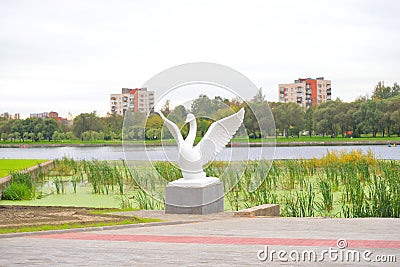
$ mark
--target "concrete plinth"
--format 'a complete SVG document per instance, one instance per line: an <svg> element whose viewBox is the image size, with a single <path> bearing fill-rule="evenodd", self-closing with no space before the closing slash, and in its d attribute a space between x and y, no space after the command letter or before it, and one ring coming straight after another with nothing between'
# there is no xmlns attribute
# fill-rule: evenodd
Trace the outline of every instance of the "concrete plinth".
<svg viewBox="0 0 400 267"><path fill-rule="evenodd" d="M199 186L185 186L174 184L173 182L168 184L166 188L165 207L165 212L171 214L207 214L220 212L224 212L224 205L223 198L224 194L223 183L218 180L210 184Z"/></svg>

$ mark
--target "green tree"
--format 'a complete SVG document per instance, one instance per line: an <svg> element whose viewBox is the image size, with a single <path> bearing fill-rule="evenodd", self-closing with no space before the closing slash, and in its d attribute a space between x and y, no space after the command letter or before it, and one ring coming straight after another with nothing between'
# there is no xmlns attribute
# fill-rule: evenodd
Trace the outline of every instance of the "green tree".
<svg viewBox="0 0 400 267"><path fill-rule="evenodd" d="M35 133L31 132L28 134L28 138L32 141L31 142L35 141L35 136L36 138Z"/></svg>
<svg viewBox="0 0 400 267"><path fill-rule="evenodd" d="M197 117L208 117L212 114L214 114L220 109L226 107L226 106L222 98L218 96L213 99L211 99L206 95L201 95L195 100L194 100L191 106L191 112Z"/></svg>
<svg viewBox="0 0 400 267"><path fill-rule="evenodd" d="M144 128L140 126L136 125L129 127L128 132L128 138L131 140L143 140L144 138Z"/></svg>
<svg viewBox="0 0 400 267"><path fill-rule="evenodd" d="M400 110L398 110L394 111L391 115L391 118L394 122L393 128L397 129L397 136L400 137Z"/></svg>
<svg viewBox="0 0 400 267"><path fill-rule="evenodd" d="M234 110L230 107L226 107L226 108L219 109L216 113L215 118L217 120L224 118L233 114L239 110Z"/></svg>
<svg viewBox="0 0 400 267"><path fill-rule="evenodd" d="M9 133L8 135L8 139L9 139L14 142L15 142L15 137L14 133Z"/></svg>
<svg viewBox="0 0 400 267"><path fill-rule="evenodd" d="M52 140L54 141L58 141L63 140L63 134L57 131L55 131L52 136Z"/></svg>
<svg viewBox="0 0 400 267"><path fill-rule="evenodd" d="M44 134L41 132L39 132L36 134L37 138L38 141L42 141L44 138Z"/></svg>
<svg viewBox="0 0 400 267"><path fill-rule="evenodd" d="M8 137L8 134L4 132L2 133L1 134L1 138L3 141L3 142L7 141Z"/></svg>
<svg viewBox="0 0 400 267"><path fill-rule="evenodd" d="M288 138L290 134L299 136L300 132L304 127L304 113L302 109L298 104L294 103L277 103L275 107L274 107L272 111L274 116L276 127L278 130Z"/></svg>
<svg viewBox="0 0 400 267"><path fill-rule="evenodd" d="M252 98L251 102L258 102L263 103L265 100L265 95L263 93L262 88L261 86L258 90L256 95Z"/></svg>
<svg viewBox="0 0 400 267"><path fill-rule="evenodd" d="M400 96L400 86L399 84L395 82L393 86L392 87L392 97Z"/></svg>
<svg viewBox="0 0 400 267"><path fill-rule="evenodd" d="M148 118L146 122L145 133L146 138L151 139L161 139L161 130L164 123L161 117L157 114L151 114Z"/></svg>
<svg viewBox="0 0 400 267"><path fill-rule="evenodd" d="M331 137L336 136L337 131L339 127L337 121L334 120L338 118L337 116L335 119L334 115L339 113L338 106L341 102L339 101L328 101L328 102L320 104L316 109L314 115L314 122L316 131L324 136L327 134L331 135Z"/></svg>
<svg viewBox="0 0 400 267"><path fill-rule="evenodd" d="M395 98L388 98L390 99L385 99L381 101L380 100L380 105L378 107L381 114L380 127L382 134L383 138L384 137L386 133L389 138L391 134L391 130L392 126L396 123L392 119L391 115L395 110Z"/></svg>
<svg viewBox="0 0 400 267"><path fill-rule="evenodd" d="M161 135L161 130L159 129L153 128L150 128L146 129L146 138L149 139L159 139L160 141Z"/></svg>
<svg viewBox="0 0 400 267"><path fill-rule="evenodd" d="M355 115L356 115L356 120L358 124L358 127L362 132L367 133L372 133L373 137L377 137L376 136L380 128L380 121L382 117L382 113L379 106L380 104L379 102L371 100L369 100L369 101L361 103Z"/></svg>
<svg viewBox="0 0 400 267"><path fill-rule="evenodd" d="M335 105L334 110L337 113L334 113L333 117L333 121L337 126L340 130L341 136L344 137L346 132L350 129L351 129L349 123L348 113L347 113L350 106L349 104L341 101L335 101Z"/></svg>
<svg viewBox="0 0 400 267"><path fill-rule="evenodd" d="M14 132L14 138L17 142L18 141L21 139L21 136L19 132Z"/></svg>
<svg viewBox="0 0 400 267"><path fill-rule="evenodd" d="M373 92L373 100L377 100L388 99L400 95L400 87L396 82L392 87L388 86L385 86L383 81L380 81L375 87L374 91Z"/></svg>
<svg viewBox="0 0 400 267"><path fill-rule="evenodd" d="M260 126L256 117L256 116L253 111L254 110L258 107L261 106L260 103L253 103L249 102L251 103L245 103L245 114L243 123L250 138L255 138L253 139L260 138L261 136L261 131Z"/></svg>
<svg viewBox="0 0 400 267"><path fill-rule="evenodd" d="M29 133L28 132L24 132L22 136L23 142L26 140L28 140L29 136Z"/></svg>
<svg viewBox="0 0 400 267"><path fill-rule="evenodd" d="M60 126L55 119L51 118L46 118L44 119L43 120L43 126L44 124L43 130L44 138L48 140L48 141L52 141L51 140L55 131L62 131Z"/></svg>
<svg viewBox="0 0 400 267"><path fill-rule="evenodd" d="M390 106L390 117L392 124L392 128L394 131L400 138L400 96L398 96L391 99Z"/></svg>
<svg viewBox="0 0 400 267"><path fill-rule="evenodd" d="M9 134L10 132L11 134L11 127L13 123L13 120L3 120L2 122L1 120L0 127L0 132Z"/></svg>
<svg viewBox="0 0 400 267"><path fill-rule="evenodd" d="M348 103L348 108L345 114L344 115L347 126L347 130L352 132L351 136L354 137L359 137L359 132L357 118L357 112L359 108L359 105L363 102L359 101L354 102Z"/></svg>
<svg viewBox="0 0 400 267"><path fill-rule="evenodd" d="M104 126L101 119L93 112L94 113L82 113L76 117L75 118L73 124L72 130L75 136L79 137L83 140L85 139L82 135L82 133L90 131L102 131L104 130Z"/></svg>
<svg viewBox="0 0 400 267"><path fill-rule="evenodd" d="M92 136L90 131L86 131L82 133L81 136L81 140L84 141L90 141L92 140Z"/></svg>
<svg viewBox="0 0 400 267"><path fill-rule="evenodd" d="M310 137L311 137L314 130L314 108L308 108L305 113L304 118L305 125L305 129L308 133Z"/></svg>
<svg viewBox="0 0 400 267"><path fill-rule="evenodd" d="M188 113L188 112L184 106L182 105L177 105L169 115L172 116L176 117L177 119L183 122L185 120Z"/></svg>
<svg viewBox="0 0 400 267"><path fill-rule="evenodd" d="M66 131L65 136L67 140L72 140L76 139L76 136L72 133L74 132L67 132Z"/></svg>
<svg viewBox="0 0 400 267"><path fill-rule="evenodd" d="M11 128L11 132L14 133L14 138L16 139L20 139L20 138L23 134L23 127L22 127L23 125L21 120L13 120L13 122Z"/></svg>
<svg viewBox="0 0 400 267"><path fill-rule="evenodd" d="M177 124L180 128L184 125L188 112L184 106L180 105L178 105L167 115L163 114L168 117L167 118Z"/></svg>
<svg viewBox="0 0 400 267"><path fill-rule="evenodd" d="M202 118L198 119L197 120L197 128L198 136L199 134L202 138L206 133L207 131L210 126L214 121L210 119Z"/></svg>
<svg viewBox="0 0 400 267"><path fill-rule="evenodd" d="M119 134L122 132L122 129L124 121L124 117L116 114L107 114L107 116L102 118L100 118L104 126L105 136L110 137L110 138L107 139L111 139L111 137ZM137 115L135 118L136 119ZM104 129L99 129L102 130Z"/></svg>
<svg viewBox="0 0 400 267"><path fill-rule="evenodd" d="M173 110L172 109L168 115L166 115L168 119L172 121L180 128L182 136L185 138L186 137L188 133L188 129L189 129L187 124L185 124L186 117L188 113L187 109L182 105L178 105ZM163 126L163 130L162 135L163 139L171 139L173 138L166 126Z"/></svg>

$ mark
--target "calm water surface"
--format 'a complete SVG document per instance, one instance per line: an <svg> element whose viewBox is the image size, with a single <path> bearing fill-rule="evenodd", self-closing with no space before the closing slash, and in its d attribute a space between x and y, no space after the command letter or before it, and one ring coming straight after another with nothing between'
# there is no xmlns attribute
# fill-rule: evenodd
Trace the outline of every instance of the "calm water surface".
<svg viewBox="0 0 400 267"><path fill-rule="evenodd" d="M249 147L240 147L226 148L217 155L217 160L229 160L238 161L248 159L256 159L258 158L271 159L275 153L275 159L300 159L319 158L325 155L327 151L340 150L350 151L355 149L359 149L366 153L369 149L380 159L393 159L400 160L400 147L390 147L383 145L374 145L372 146L314 146L292 147L277 147L275 151L271 148ZM124 159L125 155L122 147L47 147L45 148L0 148L0 158L19 159L52 159L61 158L65 156L77 159L88 159L111 160ZM133 160L176 160L177 152L176 147L152 147L145 149L142 147L136 147L126 148L125 151L128 159Z"/></svg>

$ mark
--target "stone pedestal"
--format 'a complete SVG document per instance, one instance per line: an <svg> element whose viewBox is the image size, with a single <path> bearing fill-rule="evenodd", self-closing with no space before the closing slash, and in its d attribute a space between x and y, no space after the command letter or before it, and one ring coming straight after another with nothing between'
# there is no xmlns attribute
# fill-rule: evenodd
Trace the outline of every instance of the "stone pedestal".
<svg viewBox="0 0 400 267"><path fill-rule="evenodd" d="M165 207L165 212L171 214L207 214L220 212L224 212L224 204L223 200L224 192L223 183L215 178L211 178L216 180L212 182L204 183L198 183L194 182L187 183L180 180L169 183L166 188Z"/></svg>

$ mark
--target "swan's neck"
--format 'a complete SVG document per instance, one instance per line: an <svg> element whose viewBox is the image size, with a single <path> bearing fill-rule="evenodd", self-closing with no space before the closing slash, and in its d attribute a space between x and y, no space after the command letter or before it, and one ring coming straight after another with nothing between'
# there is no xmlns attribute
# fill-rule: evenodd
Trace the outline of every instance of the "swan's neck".
<svg viewBox="0 0 400 267"><path fill-rule="evenodd" d="M197 125L196 120L191 120L189 124L189 132L185 141L192 145L193 145L196 137L197 127Z"/></svg>

